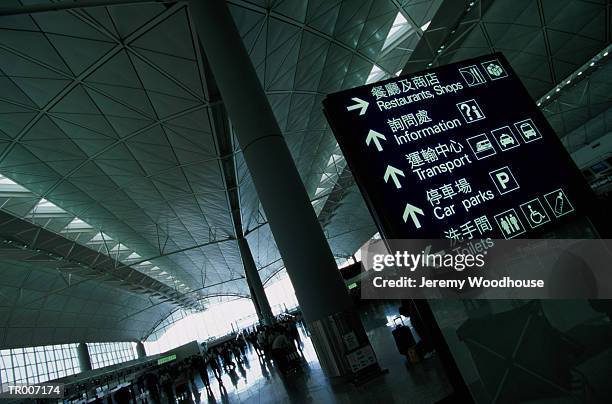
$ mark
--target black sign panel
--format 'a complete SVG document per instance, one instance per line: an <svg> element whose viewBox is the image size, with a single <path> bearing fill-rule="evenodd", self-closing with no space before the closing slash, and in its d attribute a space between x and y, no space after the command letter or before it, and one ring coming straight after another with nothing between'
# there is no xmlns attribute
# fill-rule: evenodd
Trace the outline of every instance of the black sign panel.
<svg viewBox="0 0 612 404"><path fill-rule="evenodd" d="M502 54L494 54L384 81L329 95L324 101L325 113L356 180L383 235L388 238L445 238L461 240L485 237L497 238L534 237L586 212L592 195L581 174L554 132Z"/></svg>

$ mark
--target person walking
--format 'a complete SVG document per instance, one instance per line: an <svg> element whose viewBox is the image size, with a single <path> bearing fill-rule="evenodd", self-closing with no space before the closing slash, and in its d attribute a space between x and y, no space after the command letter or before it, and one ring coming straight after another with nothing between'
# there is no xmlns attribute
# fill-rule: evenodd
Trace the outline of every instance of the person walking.
<svg viewBox="0 0 612 404"><path fill-rule="evenodd" d="M194 355L192 363L192 367L196 370L200 377L206 389L209 394L211 393L210 382L208 372L208 366L207 355L205 354L203 355Z"/></svg>
<svg viewBox="0 0 612 404"><path fill-rule="evenodd" d="M211 351L208 358L209 359L209 363L212 371L220 385L222 386L223 384L221 376L221 372L218 355L216 351L217 350L211 350Z"/></svg>
<svg viewBox="0 0 612 404"><path fill-rule="evenodd" d="M223 366L225 371L227 372L234 369L236 365L234 363L232 360L232 355L231 350L228 344L226 344L228 343L224 344L221 352L221 356L223 360Z"/></svg>

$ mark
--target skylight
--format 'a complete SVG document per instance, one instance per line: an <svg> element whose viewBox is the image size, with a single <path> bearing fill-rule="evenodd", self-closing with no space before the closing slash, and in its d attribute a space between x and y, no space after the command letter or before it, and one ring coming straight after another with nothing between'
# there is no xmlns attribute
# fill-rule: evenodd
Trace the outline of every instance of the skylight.
<svg viewBox="0 0 612 404"><path fill-rule="evenodd" d="M326 190L327 192L327 188L319 187L317 189L316 188L315 197L319 196L325 192Z"/></svg>
<svg viewBox="0 0 612 404"><path fill-rule="evenodd" d="M55 214L56 215L65 215L68 213L51 202L43 198L42 198L30 212L28 216L43 215Z"/></svg>
<svg viewBox="0 0 612 404"><path fill-rule="evenodd" d="M341 155L333 152L329 159L327 165L329 167L339 162L344 157Z"/></svg>
<svg viewBox="0 0 612 404"><path fill-rule="evenodd" d="M106 234L101 232L99 232L88 242L93 244L96 243L102 243L110 241L113 239Z"/></svg>
<svg viewBox="0 0 612 404"><path fill-rule="evenodd" d="M317 188L315 192L314 199L311 203L317 215L320 213L324 206L327 199L336 185L340 172L341 174L346 166L346 162L342 154L338 145L336 145L332 151L322 174Z"/></svg>
<svg viewBox="0 0 612 404"><path fill-rule="evenodd" d="M16 183L10 179L1 175L0 176L0 184L3 185L5 184L16 185Z"/></svg>
<svg viewBox="0 0 612 404"><path fill-rule="evenodd" d="M110 250L111 252L124 251L129 251L129 248L123 244L121 243L119 243Z"/></svg>
<svg viewBox="0 0 612 404"><path fill-rule="evenodd" d="M80 231L93 229L93 227L81 219L77 217L76 217L64 228L63 232L76 232L74 231L80 232Z"/></svg>
<svg viewBox="0 0 612 404"><path fill-rule="evenodd" d="M366 81L366 84L381 80L385 75L385 73L380 67L375 64L374 64L370 73Z"/></svg>
<svg viewBox="0 0 612 404"><path fill-rule="evenodd" d="M410 32L411 26L401 12L398 13L388 34L383 45L382 50L384 50L393 44L397 42L404 36Z"/></svg>
<svg viewBox="0 0 612 404"><path fill-rule="evenodd" d="M127 260L135 260L141 258L141 256L135 252L133 252L133 253L129 255L126 259Z"/></svg>
<svg viewBox="0 0 612 404"><path fill-rule="evenodd" d="M10 179L0 174L0 196L8 197L13 196L10 194L19 193L30 193L27 189L17 184Z"/></svg>

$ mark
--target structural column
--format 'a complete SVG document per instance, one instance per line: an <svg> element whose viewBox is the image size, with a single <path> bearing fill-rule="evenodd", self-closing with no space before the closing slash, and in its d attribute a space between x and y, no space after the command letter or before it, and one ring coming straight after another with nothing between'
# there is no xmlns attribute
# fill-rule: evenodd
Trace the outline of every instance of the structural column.
<svg viewBox="0 0 612 404"><path fill-rule="evenodd" d="M138 341L136 344L136 348L137 358L139 359L147 357L146 352L144 345L142 341Z"/></svg>
<svg viewBox="0 0 612 404"><path fill-rule="evenodd" d="M255 297L255 294L253 290L249 284L249 290L252 302L256 312L257 318L259 319L260 323L264 323L263 316L263 315L257 301ZM247 285L248 283L248 278L247 280Z"/></svg>
<svg viewBox="0 0 612 404"><path fill-rule="evenodd" d="M261 84L225 1L221 0L190 0L190 9L203 49L228 112L233 127L283 261L293 285L305 319L312 333L312 339L323 368L329 376L349 375L359 367L353 367L356 349L375 362L360 361L360 366L367 362L377 367L374 355L358 315L353 311L352 302L294 162Z"/></svg>
<svg viewBox="0 0 612 404"><path fill-rule="evenodd" d="M77 354L79 365L81 372L87 371L92 369L91 361L88 349L86 343L79 343L77 346Z"/></svg>
<svg viewBox="0 0 612 404"><path fill-rule="evenodd" d="M247 240L243 237L238 239L238 244L242 259L247 282L251 292L251 296L260 322L266 325L271 325L274 319L266 294Z"/></svg>

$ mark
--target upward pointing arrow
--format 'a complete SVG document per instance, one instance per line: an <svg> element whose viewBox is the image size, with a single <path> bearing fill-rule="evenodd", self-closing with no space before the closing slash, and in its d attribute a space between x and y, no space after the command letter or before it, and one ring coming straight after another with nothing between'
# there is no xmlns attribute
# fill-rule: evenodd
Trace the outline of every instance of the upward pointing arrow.
<svg viewBox="0 0 612 404"><path fill-rule="evenodd" d="M423 210L415 206L408 203L407 202L403 215L403 221L406 222L410 216L414 224L417 229L421 228L421 225L419 220L418 219L417 214L421 215L425 215L424 214Z"/></svg>
<svg viewBox="0 0 612 404"><path fill-rule="evenodd" d="M384 135L373 130L370 130L367 136L366 141L366 145L368 145L368 147L373 140L376 146L376 147L379 152L383 150L383 149L380 142L381 139L386 141L386 137Z"/></svg>
<svg viewBox="0 0 612 404"><path fill-rule="evenodd" d="M347 107L347 111L352 111L358 109L360 109L359 116L364 115L367 109L369 104L368 102L356 97L352 97L351 100L356 102L356 103Z"/></svg>
<svg viewBox="0 0 612 404"><path fill-rule="evenodd" d="M400 183L398 178L396 177L399 175L403 177L405 177L405 175L403 171L396 168L392 166L388 165L384 175L384 182L388 182L389 177L392 177L393 181L394 182L396 187L399 189L401 188L401 183Z"/></svg>

